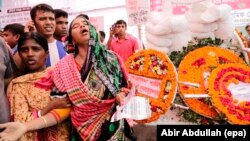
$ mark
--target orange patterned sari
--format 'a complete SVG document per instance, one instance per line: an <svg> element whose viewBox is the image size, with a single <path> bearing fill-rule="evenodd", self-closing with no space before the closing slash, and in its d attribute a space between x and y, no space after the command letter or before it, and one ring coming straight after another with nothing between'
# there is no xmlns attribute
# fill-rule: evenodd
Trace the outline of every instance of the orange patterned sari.
<svg viewBox="0 0 250 141"><path fill-rule="evenodd" d="M47 70L41 72L28 74L13 79L8 87L7 92L9 98L11 111L12 121L26 122L34 119L37 118L37 111L38 111L45 107L50 101L50 94L51 90L46 90L36 87L35 88L34 82L38 80L46 75L49 69L45 69ZM29 132L25 134L25 135L21 137L20 141L40 141L44 140L49 141L68 141L69 139L69 127L68 123L64 122L55 126L36 131Z"/></svg>

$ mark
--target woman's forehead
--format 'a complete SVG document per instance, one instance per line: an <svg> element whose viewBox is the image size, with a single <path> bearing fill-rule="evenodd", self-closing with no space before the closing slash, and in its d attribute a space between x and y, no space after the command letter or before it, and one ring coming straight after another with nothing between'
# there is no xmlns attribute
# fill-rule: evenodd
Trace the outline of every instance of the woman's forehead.
<svg viewBox="0 0 250 141"><path fill-rule="evenodd" d="M74 19L73 22L74 23L86 21L83 17L78 17Z"/></svg>

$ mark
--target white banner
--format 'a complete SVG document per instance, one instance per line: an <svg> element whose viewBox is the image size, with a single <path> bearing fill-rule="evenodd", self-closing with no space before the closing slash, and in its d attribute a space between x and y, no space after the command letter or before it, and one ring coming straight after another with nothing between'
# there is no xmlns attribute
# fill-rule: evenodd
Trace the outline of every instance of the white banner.
<svg viewBox="0 0 250 141"><path fill-rule="evenodd" d="M244 26L250 23L250 9L243 9L241 10L236 10L232 11L232 14L234 21L235 26Z"/></svg>
<svg viewBox="0 0 250 141"><path fill-rule="evenodd" d="M126 4L128 19L128 25L130 25L130 26L143 24L147 22L148 12L149 14L150 8L149 1L147 0L126 0Z"/></svg>

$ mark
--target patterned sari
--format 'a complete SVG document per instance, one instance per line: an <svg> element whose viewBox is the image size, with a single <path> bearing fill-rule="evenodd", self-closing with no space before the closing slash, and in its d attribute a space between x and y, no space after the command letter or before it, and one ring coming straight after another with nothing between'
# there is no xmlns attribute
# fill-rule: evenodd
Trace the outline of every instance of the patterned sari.
<svg viewBox="0 0 250 141"><path fill-rule="evenodd" d="M115 98L114 98L121 88L126 82L120 65L118 59L116 55L109 51L99 42L99 38L97 33L93 26L88 22L90 29L90 35L89 48L87 58L85 64L82 68L77 65L74 58L73 54L68 55L61 60L59 62L55 67L53 74L53 81L58 91L67 93L69 97L73 104L73 108L71 112L71 119L74 126L77 130L83 140L93 141L98 140L101 134L105 129L102 130L104 124L106 120L110 118L115 106ZM108 128L113 135L110 139L113 140L124 140L123 127L123 120L121 120L119 126L115 126L111 124Z"/></svg>
<svg viewBox="0 0 250 141"><path fill-rule="evenodd" d="M46 75L49 69L43 70L45 71L35 73L27 74L16 78L12 80L7 90L7 94L9 98L11 110L11 115L13 119L13 121L26 122L34 119L38 117L37 112L46 106L50 101L50 94L51 90L46 90L35 87L34 83L38 80ZM51 141L68 141L69 139L69 133L68 128L69 128L67 123L62 123L62 124L36 131L29 132L25 134L25 135L21 137L20 141L44 141L42 140Z"/></svg>

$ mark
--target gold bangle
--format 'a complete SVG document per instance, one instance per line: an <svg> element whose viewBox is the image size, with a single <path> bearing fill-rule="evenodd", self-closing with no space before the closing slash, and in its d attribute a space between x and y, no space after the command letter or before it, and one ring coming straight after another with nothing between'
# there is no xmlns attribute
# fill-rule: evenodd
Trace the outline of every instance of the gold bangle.
<svg viewBox="0 0 250 141"><path fill-rule="evenodd" d="M44 117L41 117L43 120L45 124L45 128L49 127L48 126L47 121Z"/></svg>

